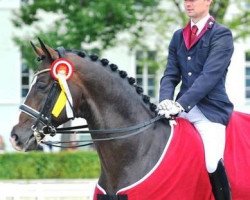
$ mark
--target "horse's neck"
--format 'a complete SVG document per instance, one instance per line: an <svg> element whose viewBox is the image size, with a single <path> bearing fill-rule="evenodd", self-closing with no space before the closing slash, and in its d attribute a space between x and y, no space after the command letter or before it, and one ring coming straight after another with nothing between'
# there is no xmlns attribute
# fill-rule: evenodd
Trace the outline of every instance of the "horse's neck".
<svg viewBox="0 0 250 200"><path fill-rule="evenodd" d="M156 164L162 153L169 136L170 130L166 129L167 125L160 122L159 123L153 124L150 127L134 136L125 139L102 142L95 143L101 164L101 176L99 182L102 187L110 193L114 193L118 190L137 181L147 174L153 167ZM119 102L116 102L114 106L109 107L111 104L100 109L96 118L101 119L99 124L95 127L93 126L94 129L99 128L109 129L133 126L153 118L154 114L141 102L134 105L126 105L126 101L119 108ZM126 97L130 99L130 96Z"/></svg>
<svg viewBox="0 0 250 200"><path fill-rule="evenodd" d="M166 129L167 125L159 122L152 125L147 129L135 136L130 137L126 139L101 142L96 142L96 146L100 159L102 171L99 183L110 193L115 193L118 189L133 183L144 176L148 172L151 170L158 160L168 139L170 131ZM146 121L154 117L154 113L149 110L149 106L142 101L142 97L136 93L135 88L128 83L126 79L121 79L117 73L111 73L102 69L89 73L84 72L87 75L95 74L96 76L86 77L83 85L86 87L88 98L85 99L85 103L83 107L85 111L85 117L89 125L90 129L108 129L126 127L138 124ZM94 70L93 65L90 70Z"/></svg>
<svg viewBox="0 0 250 200"><path fill-rule="evenodd" d="M97 128L101 129L116 128L130 126L144 121L150 119L155 115L149 110L149 106L142 102L142 98L141 95L138 95L134 87L129 84L127 79L121 78L117 72L111 72L105 68L98 66L91 66L83 73L82 73L84 77L82 81L83 83L85 100L81 110L84 118L88 121L90 128L97 129Z"/></svg>
<svg viewBox="0 0 250 200"><path fill-rule="evenodd" d="M96 144L98 153L99 155L102 169L101 172L101 176L99 180L99 184L109 193L114 194L120 189L132 184L144 177L155 165L159 159L169 138L170 132L170 127L163 123L159 122L154 125L147 130L143 131L138 135L125 140L117 140L108 142L98 143Z"/></svg>

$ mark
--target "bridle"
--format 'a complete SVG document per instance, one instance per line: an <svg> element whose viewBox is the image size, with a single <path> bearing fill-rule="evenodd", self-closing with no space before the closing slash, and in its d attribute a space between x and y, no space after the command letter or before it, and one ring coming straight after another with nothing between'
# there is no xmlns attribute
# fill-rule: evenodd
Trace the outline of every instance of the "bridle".
<svg viewBox="0 0 250 200"><path fill-rule="evenodd" d="M48 96L47 96L44 104L40 112L36 110L25 104L20 105L19 109L33 118L37 120L35 122L31 127L31 129L34 133L35 139L36 137L37 142L41 142L41 141L47 133L48 134L53 137L56 133L56 129L52 124L52 117L51 112L57 98L61 89L58 82L54 80L49 90ZM50 69L45 69L38 72L34 75L34 78L38 76L43 73L50 72ZM42 124L43 126L42 130L39 130L39 124Z"/></svg>
<svg viewBox="0 0 250 200"><path fill-rule="evenodd" d="M59 128L53 126L52 122L52 118L51 111L59 94L61 91L58 81L54 80L49 91L48 95L42 108L40 112L36 110L25 104L23 104L19 107L21 111L27 114L33 118L36 119L35 123L30 127L33 132L34 136L36 139L37 143L42 143L51 146L59 147L64 148L68 148L68 146L64 146L59 144L76 143L86 143L84 144L75 145L72 147L78 147L90 145L94 142L115 140L128 138L129 137L134 136L147 129L154 123L159 120L164 118L164 116L157 116L145 122L135 125L127 127L121 128L108 129L88 130L81 130L89 127L88 125ZM88 140L84 140L61 142L47 142L43 140L46 135L54 136L57 134L91 134L94 139ZM62 47L58 47L57 51L60 57L64 57L65 53L65 49ZM38 72L34 75L34 78L41 74L50 72L50 69L45 69ZM43 125L42 129L39 129L39 124Z"/></svg>

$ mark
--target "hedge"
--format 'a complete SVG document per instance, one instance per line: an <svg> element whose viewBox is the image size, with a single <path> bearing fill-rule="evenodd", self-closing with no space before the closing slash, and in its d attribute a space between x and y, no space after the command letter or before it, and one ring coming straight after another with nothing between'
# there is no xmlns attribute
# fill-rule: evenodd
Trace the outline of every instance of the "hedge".
<svg viewBox="0 0 250 200"><path fill-rule="evenodd" d="M55 179L88 178L98 178L100 170L99 160L96 152L92 151L78 151L74 152L64 151L57 153L44 153L40 152L22 153L9 153L0 155L0 179Z"/></svg>

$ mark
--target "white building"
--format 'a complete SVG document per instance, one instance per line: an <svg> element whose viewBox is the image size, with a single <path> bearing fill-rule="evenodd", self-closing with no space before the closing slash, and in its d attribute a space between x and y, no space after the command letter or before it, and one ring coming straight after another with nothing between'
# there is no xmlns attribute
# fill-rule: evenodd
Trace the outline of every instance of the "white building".
<svg viewBox="0 0 250 200"><path fill-rule="evenodd" d="M13 26L11 20L13 15L12 12L13 10L18 8L20 3L18 0L10 0L12 1L4 0L0 0L0 24L1 28L0 47L1 62L0 67L1 71L0 76L0 128L1 126L0 134L3 135L8 150L11 149L8 138L9 138L11 127L16 123L19 112L18 108L22 98L21 97L21 55L19 50L11 38L14 36L13 30L14 32Z"/></svg>
<svg viewBox="0 0 250 200"><path fill-rule="evenodd" d="M22 68L21 58L21 54L19 50L12 40L14 35L15 31L11 21L13 15L12 11L19 8L20 4L20 0L0 0L0 25L1 29L0 46L0 50L1 62L0 67L1 71L0 76L0 135L3 135L6 144L6 148L9 152L13 150L9 142L10 131L17 121L19 110L18 108L23 99L23 96L27 93L30 80L30 75L29 70ZM250 62L246 63L246 51L250 49L250 45L243 43L235 43L235 52L233 56L231 65L228 76L227 87L228 92L231 99L235 105L235 109L246 112L250 112ZM160 75L155 77L155 73L151 73L148 65L138 65L138 61L137 59L143 56L155 56L154 52L131 52L128 47L124 45L120 45L106 51L102 56L107 58L118 65L120 69L127 71L130 76L136 77L138 81L144 88L145 93L155 97L155 101L157 101Z"/></svg>

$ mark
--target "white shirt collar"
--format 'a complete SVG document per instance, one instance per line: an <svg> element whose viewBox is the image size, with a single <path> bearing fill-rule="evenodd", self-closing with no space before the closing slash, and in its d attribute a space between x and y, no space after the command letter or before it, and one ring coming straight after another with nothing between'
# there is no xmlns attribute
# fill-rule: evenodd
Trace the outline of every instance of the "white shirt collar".
<svg viewBox="0 0 250 200"><path fill-rule="evenodd" d="M210 14L207 15L201 19L196 23L194 23L191 19L191 29L193 25L196 25L198 28L197 34L195 35L198 35L202 30L206 24L209 18L210 18Z"/></svg>

